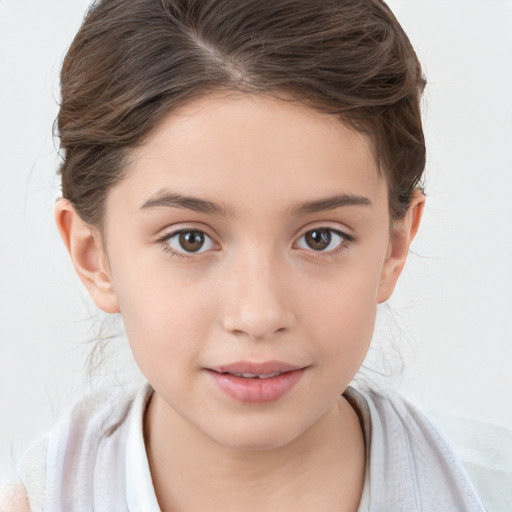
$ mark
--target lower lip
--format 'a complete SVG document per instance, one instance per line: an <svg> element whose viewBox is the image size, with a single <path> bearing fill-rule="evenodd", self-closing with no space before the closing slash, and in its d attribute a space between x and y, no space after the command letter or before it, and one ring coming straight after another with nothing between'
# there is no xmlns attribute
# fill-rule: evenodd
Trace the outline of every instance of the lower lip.
<svg viewBox="0 0 512 512"><path fill-rule="evenodd" d="M296 370L285 372L278 376L265 379L253 378L246 378L227 373L220 373L210 370L206 371L225 394L239 401L247 403L266 403L276 401L281 398L286 394L298 383L306 368L302 368Z"/></svg>

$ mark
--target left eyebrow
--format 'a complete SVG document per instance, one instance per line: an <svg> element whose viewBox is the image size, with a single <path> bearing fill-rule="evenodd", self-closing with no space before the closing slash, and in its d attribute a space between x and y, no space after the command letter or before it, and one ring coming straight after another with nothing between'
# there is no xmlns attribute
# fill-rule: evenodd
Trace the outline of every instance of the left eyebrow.
<svg viewBox="0 0 512 512"><path fill-rule="evenodd" d="M371 201L367 198L363 196L351 194L338 194L329 197L302 203L293 208L292 212L297 215L306 214L336 209L337 208L349 206L361 206L372 207Z"/></svg>

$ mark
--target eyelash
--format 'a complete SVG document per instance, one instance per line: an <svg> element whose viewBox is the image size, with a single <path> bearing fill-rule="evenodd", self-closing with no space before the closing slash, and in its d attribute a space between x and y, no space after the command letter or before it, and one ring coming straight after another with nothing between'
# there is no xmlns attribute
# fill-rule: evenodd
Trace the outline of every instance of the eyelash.
<svg viewBox="0 0 512 512"><path fill-rule="evenodd" d="M329 251L316 251L312 249L308 251L314 258L323 258L327 257L331 259L335 259L337 255L345 250L355 241L355 237L336 229L325 226L318 226L303 233L299 239L316 230L327 231L335 234L339 236L343 239L339 245L336 248ZM202 233L202 234L211 239L207 233L198 229L180 229L164 236L156 241L161 244L164 251L172 257L180 260L185 259L194 258L196 254L203 254L201 253L187 253L174 250L169 244L169 240L183 233L194 232Z"/></svg>
<svg viewBox="0 0 512 512"><path fill-rule="evenodd" d="M342 239L337 247L328 251L326 250L315 251L315 250L310 248L305 250L309 253L315 257L330 257L333 259L342 251L346 250L350 243L354 241L354 237L343 232L339 230L326 226L318 226L303 233L299 239L300 240L305 237L308 233L312 233L318 231L329 232L331 235L331 240L329 240L329 246L331 244L332 240L332 234L338 236Z"/></svg>

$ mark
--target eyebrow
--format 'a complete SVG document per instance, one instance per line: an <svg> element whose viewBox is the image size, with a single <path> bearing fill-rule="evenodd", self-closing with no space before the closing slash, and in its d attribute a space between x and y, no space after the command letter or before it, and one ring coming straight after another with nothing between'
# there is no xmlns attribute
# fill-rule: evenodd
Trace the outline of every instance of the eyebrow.
<svg viewBox="0 0 512 512"><path fill-rule="evenodd" d="M225 206L207 200L175 193L166 192L164 191L156 194L143 203L140 209L149 209L159 207L176 208L187 209L201 213L215 214L225 216L227 216L227 210Z"/></svg>
<svg viewBox="0 0 512 512"><path fill-rule="evenodd" d="M150 209L160 207L186 209L201 213L214 214L224 216L228 216L228 210L225 205L216 203L211 201L195 197L163 191L158 193L151 197L143 203L140 209ZM307 201L291 207L291 214L300 215L336 209L337 208L349 206L362 206L371 207L372 203L369 199L363 196L351 194L338 194L321 199ZM230 208L229 213L235 217L235 210Z"/></svg>
<svg viewBox="0 0 512 512"><path fill-rule="evenodd" d="M362 206L371 207L372 205L371 201L367 198L363 196L351 194L338 194L325 198L304 202L292 209L292 212L296 214L305 214L325 211L347 206Z"/></svg>

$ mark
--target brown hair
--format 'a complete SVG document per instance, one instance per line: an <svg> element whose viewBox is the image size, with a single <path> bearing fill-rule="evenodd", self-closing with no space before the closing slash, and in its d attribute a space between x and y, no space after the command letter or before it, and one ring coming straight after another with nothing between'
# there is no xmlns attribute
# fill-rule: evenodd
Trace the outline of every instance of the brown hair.
<svg viewBox="0 0 512 512"><path fill-rule="evenodd" d="M227 89L253 94L287 95L304 104L338 116L348 125L371 136L380 166L388 182L391 214L395 219L403 216L424 170L425 150L419 103L425 84L420 65L407 36L385 3L377 0L99 0L93 3L65 58L61 74L61 105L57 123L63 157L61 168L63 196L71 200L80 216L89 224L102 226L106 193L125 175L128 150L142 143L168 112L189 101L219 89Z"/></svg>

